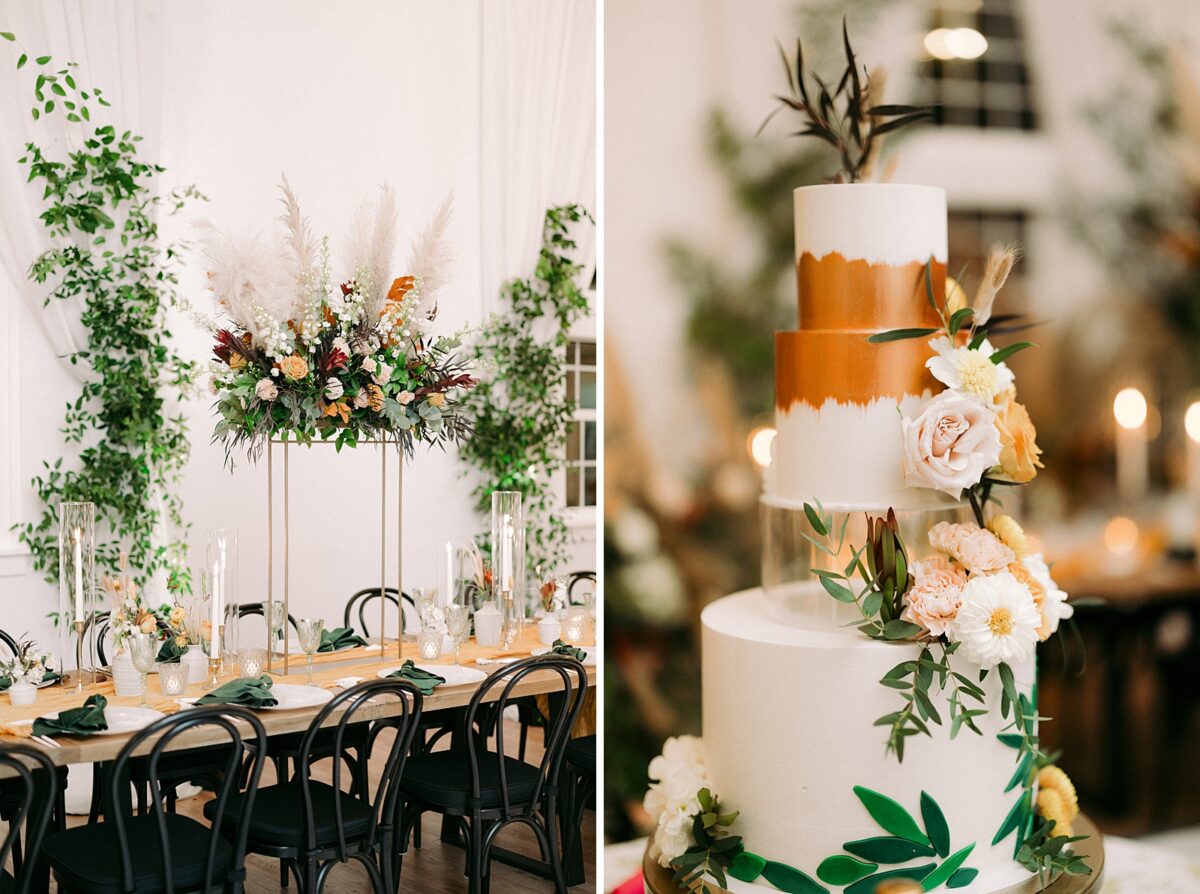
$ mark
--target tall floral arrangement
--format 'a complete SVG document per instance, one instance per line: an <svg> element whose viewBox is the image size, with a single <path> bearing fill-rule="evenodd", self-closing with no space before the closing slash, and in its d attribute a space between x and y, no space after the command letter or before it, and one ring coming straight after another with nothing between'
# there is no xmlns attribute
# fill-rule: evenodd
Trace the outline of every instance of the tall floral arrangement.
<svg viewBox="0 0 1200 894"><path fill-rule="evenodd" d="M255 457L270 438L287 437L303 442L334 439L338 449L366 440L393 439L410 455L416 443L462 443L471 434L471 424L459 406L463 394L475 384L467 363L456 354L462 335L434 336L431 331L450 260L445 238L450 216L449 199L439 208L428 228L413 241L404 275L395 276L396 209L393 191L384 186L377 201L359 209L347 249L349 276L336 279L332 273L328 238L317 239L285 177L281 183L282 230L265 237L237 239L206 222L201 224L201 240L207 261L208 284L216 304L216 317L196 316L214 339L210 384L219 418L213 437L225 443L227 457L240 446Z"/></svg>

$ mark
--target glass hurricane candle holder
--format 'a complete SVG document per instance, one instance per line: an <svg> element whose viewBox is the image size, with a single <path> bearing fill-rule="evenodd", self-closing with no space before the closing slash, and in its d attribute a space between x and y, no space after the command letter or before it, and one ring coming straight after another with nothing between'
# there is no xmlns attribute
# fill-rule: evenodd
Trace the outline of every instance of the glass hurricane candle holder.
<svg viewBox="0 0 1200 894"><path fill-rule="evenodd" d="M90 656L95 655L95 630L97 625L91 622L96 611L95 564L95 503L63 501L59 505L59 602L58 607L59 629L59 666L64 671L64 684L78 691L98 680L95 668L90 666ZM74 665L74 671L67 671Z"/></svg>
<svg viewBox="0 0 1200 894"><path fill-rule="evenodd" d="M577 645L582 644L585 640L587 621L587 615L586 610L578 608L572 608L564 611L560 614L561 630L561 639L568 644Z"/></svg>
<svg viewBox="0 0 1200 894"><path fill-rule="evenodd" d="M178 697L184 693L188 680L188 666L178 662L172 663L161 663L157 665L160 687L163 697Z"/></svg>
<svg viewBox="0 0 1200 894"><path fill-rule="evenodd" d="M239 621L238 600L237 530L225 528L214 528L207 531L204 577L208 601L207 610L207 620L211 630L209 641L209 657L231 668L237 657L239 645L238 636Z"/></svg>
<svg viewBox="0 0 1200 894"><path fill-rule="evenodd" d="M443 635L440 630L432 627L426 627L419 632L417 638L418 652L421 658L427 660L437 659L440 655L443 642Z"/></svg>
<svg viewBox="0 0 1200 894"><path fill-rule="evenodd" d="M266 649L244 647L239 650L238 656L240 667L240 676L246 678L257 678L262 675L266 660Z"/></svg>
<svg viewBox="0 0 1200 894"><path fill-rule="evenodd" d="M493 565L493 591L500 604L506 626L520 623L524 616L524 602L526 595L525 572L525 528L522 504L522 493L515 491L497 491L492 494L491 511L491 538Z"/></svg>

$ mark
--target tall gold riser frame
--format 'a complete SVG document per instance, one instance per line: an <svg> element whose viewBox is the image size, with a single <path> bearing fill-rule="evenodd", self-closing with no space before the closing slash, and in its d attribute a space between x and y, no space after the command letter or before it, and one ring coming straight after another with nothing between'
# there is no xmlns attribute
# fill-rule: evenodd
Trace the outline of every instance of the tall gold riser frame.
<svg viewBox="0 0 1200 894"><path fill-rule="evenodd" d="M334 440L316 440L303 444L284 438L270 439L267 444L268 503L267 522L268 531L267 552L268 567L267 594L264 604L264 616L267 622L267 673L276 674L269 612L275 593L274 538L274 453L277 446L282 450L282 497L283 509L282 532L282 599L284 614L283 628L284 632L282 674L286 676L290 670L290 625L287 620L290 615L289 493L290 489L289 448L293 445L307 449L320 445L334 446ZM379 658L388 658L385 588L386 584L387 522L388 512L387 489L389 443L393 446L398 459L396 478L396 591L402 594L403 552L403 483L404 451L397 442L385 438L357 442L359 446L378 446L380 450L380 595ZM395 658L403 660L403 596L398 601Z"/></svg>

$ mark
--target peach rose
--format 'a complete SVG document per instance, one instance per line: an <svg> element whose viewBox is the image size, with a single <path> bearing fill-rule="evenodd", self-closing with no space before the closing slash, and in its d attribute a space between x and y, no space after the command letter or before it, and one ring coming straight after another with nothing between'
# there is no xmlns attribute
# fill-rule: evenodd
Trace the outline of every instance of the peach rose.
<svg viewBox="0 0 1200 894"><path fill-rule="evenodd" d="M1005 398L998 407L996 414L996 425L1001 445L999 464L1004 475L1015 482L1024 483L1032 480L1043 465L1040 460L1041 451L1036 442L1036 430L1025 407L1013 399Z"/></svg>
<svg viewBox="0 0 1200 894"><path fill-rule="evenodd" d="M987 470L998 463L1001 446L993 412L977 402L947 391L930 401L916 418L903 418L905 480L908 485L940 490L957 499L965 489L976 485Z"/></svg>
<svg viewBox="0 0 1200 894"><path fill-rule="evenodd" d="M968 577L962 569L940 555L914 563L910 569L915 581L905 595L905 605L901 615L902 619L919 625L935 636L944 635L957 614L962 602L961 594Z"/></svg>
<svg viewBox="0 0 1200 894"><path fill-rule="evenodd" d="M1003 543L991 532L973 523L953 524L941 521L929 531L929 540L934 549L952 558L972 574L984 574L1005 569L1017 560L1014 551Z"/></svg>
<svg viewBox="0 0 1200 894"><path fill-rule="evenodd" d="M308 373L308 365L304 358L298 354L294 354L279 361L278 366L284 376L290 379L295 380L303 379Z"/></svg>

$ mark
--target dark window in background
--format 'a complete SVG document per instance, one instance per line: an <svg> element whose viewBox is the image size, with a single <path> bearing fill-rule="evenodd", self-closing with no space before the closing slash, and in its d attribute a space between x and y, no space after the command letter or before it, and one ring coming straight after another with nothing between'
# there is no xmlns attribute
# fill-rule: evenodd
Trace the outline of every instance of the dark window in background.
<svg viewBox="0 0 1200 894"><path fill-rule="evenodd" d="M565 486L564 505L568 507L597 506L597 347L594 339L573 339L568 342L566 360L566 385L568 398L575 402L575 414L568 428L565 462Z"/></svg>
<svg viewBox="0 0 1200 894"><path fill-rule="evenodd" d="M1022 210L1003 210L959 208L949 211L948 224L949 275L957 277L961 272L963 286L968 296L973 296L979 283L988 253L992 247L998 245L1016 244L1022 247L1022 254L1009 277L1003 292L1003 313L1024 313L1029 309L1024 251L1029 245L1027 236L1029 214Z"/></svg>

